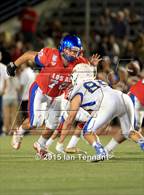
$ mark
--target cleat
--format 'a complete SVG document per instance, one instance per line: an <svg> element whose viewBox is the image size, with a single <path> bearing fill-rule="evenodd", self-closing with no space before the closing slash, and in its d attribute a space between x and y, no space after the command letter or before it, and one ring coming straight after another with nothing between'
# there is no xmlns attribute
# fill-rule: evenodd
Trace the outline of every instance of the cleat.
<svg viewBox="0 0 144 195"><path fill-rule="evenodd" d="M40 155L40 153L36 153L35 155L35 159L38 160L52 160L53 156L53 154L45 151L46 152L42 152Z"/></svg>
<svg viewBox="0 0 144 195"><path fill-rule="evenodd" d="M38 160L45 160L46 156L47 156L47 152L45 151L41 151L41 153L36 153L35 155L35 159Z"/></svg>
<svg viewBox="0 0 144 195"><path fill-rule="evenodd" d="M139 139L137 143L140 147L142 151L143 150L144 152L144 137L143 137Z"/></svg>
<svg viewBox="0 0 144 195"><path fill-rule="evenodd" d="M37 152L36 155L38 160L41 159L43 159L46 153L47 153L46 148L42 147L38 142L34 142L33 147L36 151Z"/></svg>
<svg viewBox="0 0 144 195"><path fill-rule="evenodd" d="M144 138L142 137L143 138L139 139L137 143L138 143L142 151L143 150L144 152Z"/></svg>
<svg viewBox="0 0 144 195"><path fill-rule="evenodd" d="M12 139L12 143L11 144L14 149L18 150L20 148L23 137L23 135L19 135L17 130L16 132L14 132Z"/></svg>
<svg viewBox="0 0 144 195"><path fill-rule="evenodd" d="M141 150L143 150L144 152L144 143L141 143L140 146Z"/></svg>
<svg viewBox="0 0 144 195"><path fill-rule="evenodd" d="M85 154L86 156L87 152L82 150L81 149L76 147L71 147L73 148L66 148L64 151L69 154Z"/></svg>
<svg viewBox="0 0 144 195"><path fill-rule="evenodd" d="M97 143L95 147L96 151L96 155L94 156L94 160L91 161L93 162L97 162L102 161L106 159L108 160L108 158L107 154L105 150L101 144L102 143Z"/></svg>
<svg viewBox="0 0 144 195"><path fill-rule="evenodd" d="M101 144L102 143L97 143L95 147L96 151L96 154L99 155L106 155L106 154L105 150Z"/></svg>
<svg viewBox="0 0 144 195"><path fill-rule="evenodd" d="M40 151L42 150L46 150L44 146L43 148L38 142L34 142L33 147L37 152L38 153L42 152Z"/></svg>
<svg viewBox="0 0 144 195"><path fill-rule="evenodd" d="M46 158L45 157L47 153L47 151L43 150L41 150L40 153L36 153L35 155L35 159L37 160L41 160Z"/></svg>
<svg viewBox="0 0 144 195"><path fill-rule="evenodd" d="M48 155L53 155L54 153L48 150L46 150L46 148L41 146L38 142L35 142L33 145L33 147L36 151L37 152L35 156L36 161L37 160L44 159L42 160L47 160L47 155L50 154Z"/></svg>

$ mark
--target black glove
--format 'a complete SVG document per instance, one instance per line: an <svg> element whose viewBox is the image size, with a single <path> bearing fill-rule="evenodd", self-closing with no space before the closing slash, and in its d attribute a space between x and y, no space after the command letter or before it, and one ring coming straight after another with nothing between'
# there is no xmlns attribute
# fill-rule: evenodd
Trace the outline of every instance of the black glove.
<svg viewBox="0 0 144 195"><path fill-rule="evenodd" d="M14 77L16 73L17 66L12 62L10 62L7 66L7 74L10 76Z"/></svg>

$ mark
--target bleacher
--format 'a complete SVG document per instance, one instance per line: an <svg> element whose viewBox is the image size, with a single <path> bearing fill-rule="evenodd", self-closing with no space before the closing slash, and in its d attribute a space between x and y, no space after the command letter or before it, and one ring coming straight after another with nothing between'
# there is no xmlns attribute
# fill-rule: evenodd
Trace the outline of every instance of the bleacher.
<svg viewBox="0 0 144 195"><path fill-rule="evenodd" d="M14 0L8 0L6 1L2 1L0 7L0 23L2 23L6 21L14 16L18 15L23 8L23 6L27 3L29 3L29 5L33 5L32 6L42 2L45 0L18 0L20 1Z"/></svg>
<svg viewBox="0 0 144 195"><path fill-rule="evenodd" d="M77 31L84 31L85 27L86 19L86 4L88 5L89 3L90 18L90 22L91 30L94 30L94 24L97 17L104 9L104 8L108 7L115 11L125 8L133 9L139 13L137 14L143 15L144 17L144 1L142 0L132 0L134 1L128 0L123 0L119 1L115 0L104 0L106 1L98 0L61 0L57 1L57 4L54 0L53 3L56 5L52 7L54 8L49 10L48 9L49 14L56 18L59 18L66 31L72 31L77 28ZM25 3L29 2L30 5L34 5L39 4L45 1L48 4L52 1L48 0L19 0L21 1L13 0L8 0L6 1L1 3L0 10L0 23L2 23L6 21L10 18L19 14L19 13L22 9Z"/></svg>
<svg viewBox="0 0 144 195"><path fill-rule="evenodd" d="M144 1L142 0L132 0L134 1L128 0L123 0L119 1L115 0L104 0L106 1L98 0L72 0L66 1L68 0L63 0L63 2L65 2L67 6L63 8L63 7L52 11L54 11L53 13L54 17L55 17L59 18L65 28L66 31L72 31L75 29L77 29L77 31L83 31L85 27L86 17L85 12L86 14L86 3L88 4L89 2L90 12L90 20L91 27L92 31L94 27L94 25L93 25L98 15L107 7L115 11L125 8L130 8L128 9L134 10L139 14L144 16Z"/></svg>

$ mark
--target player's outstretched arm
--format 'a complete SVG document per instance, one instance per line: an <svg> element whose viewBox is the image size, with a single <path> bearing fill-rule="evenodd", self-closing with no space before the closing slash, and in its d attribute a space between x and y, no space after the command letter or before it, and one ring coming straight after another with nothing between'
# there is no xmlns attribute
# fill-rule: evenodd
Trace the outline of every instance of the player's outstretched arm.
<svg viewBox="0 0 144 195"><path fill-rule="evenodd" d="M18 67L24 63L25 63L30 60L30 61L34 62L35 58L35 56L39 53L34 51L29 51L27 52L26 52L15 61L14 64Z"/></svg>
<svg viewBox="0 0 144 195"><path fill-rule="evenodd" d="M81 103L81 99L80 95L77 95L71 100L70 105L70 109L68 113L68 116L63 125L61 135L59 141L60 143L63 142L68 133L69 129L70 129L75 118Z"/></svg>
<svg viewBox="0 0 144 195"><path fill-rule="evenodd" d="M30 60L30 61L34 62L35 58L35 57L37 54L37 52L33 51L29 51L25 53L21 56L14 62L10 62L7 66L7 71L8 75L14 77L16 73L16 69L23 64Z"/></svg>

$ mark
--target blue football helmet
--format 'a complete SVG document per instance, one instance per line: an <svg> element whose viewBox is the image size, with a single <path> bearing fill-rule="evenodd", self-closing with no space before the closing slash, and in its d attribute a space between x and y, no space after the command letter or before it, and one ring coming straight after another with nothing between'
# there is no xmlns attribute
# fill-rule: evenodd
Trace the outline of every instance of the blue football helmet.
<svg viewBox="0 0 144 195"><path fill-rule="evenodd" d="M82 45L81 41L79 37L74 35L66 35L60 42L59 51L62 52L63 52L65 48L74 49L78 48L79 49L78 56L80 53L81 48L82 50ZM75 60L75 57L64 54L63 53L64 58L68 61L71 62Z"/></svg>

